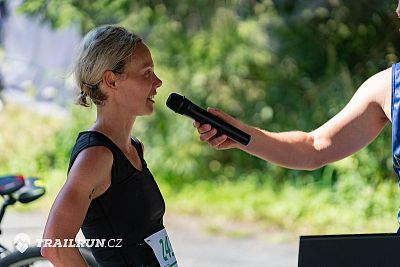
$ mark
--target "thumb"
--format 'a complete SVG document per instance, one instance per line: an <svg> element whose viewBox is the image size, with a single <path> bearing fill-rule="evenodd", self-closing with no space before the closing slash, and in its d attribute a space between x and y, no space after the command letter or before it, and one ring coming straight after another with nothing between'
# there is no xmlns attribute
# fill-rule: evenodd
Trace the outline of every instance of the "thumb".
<svg viewBox="0 0 400 267"><path fill-rule="evenodd" d="M218 110L218 109L208 107L207 111L223 120L228 123L229 123L238 128L241 128L242 124L236 119L233 117L229 115L224 112Z"/></svg>

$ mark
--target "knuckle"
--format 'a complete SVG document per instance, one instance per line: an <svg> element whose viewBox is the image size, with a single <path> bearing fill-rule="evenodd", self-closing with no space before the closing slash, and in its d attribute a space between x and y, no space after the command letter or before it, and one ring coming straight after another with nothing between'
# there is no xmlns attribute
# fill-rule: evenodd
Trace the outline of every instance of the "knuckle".
<svg viewBox="0 0 400 267"><path fill-rule="evenodd" d="M218 140L214 139L212 142L212 146L215 148L218 148L219 144Z"/></svg>

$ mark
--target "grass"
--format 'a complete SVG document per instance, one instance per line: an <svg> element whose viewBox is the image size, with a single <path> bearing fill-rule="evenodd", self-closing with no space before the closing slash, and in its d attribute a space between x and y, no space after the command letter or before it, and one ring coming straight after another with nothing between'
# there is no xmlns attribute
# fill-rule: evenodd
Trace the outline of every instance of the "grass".
<svg viewBox="0 0 400 267"><path fill-rule="evenodd" d="M313 185L298 187L289 183L277 188L270 182L261 185L250 178L240 182L228 181L221 183L206 181L202 181L184 185L178 190L172 189L170 185L161 183L160 187L164 192L168 208L174 213L185 213L212 219L211 221L223 221L222 225L230 220L246 222L257 222L267 229L275 229L289 231L297 235L302 234L328 234L351 233L394 232L397 228L396 216L398 207L398 203L395 198L397 191L397 184L389 182L384 182L373 188L367 185L353 192L344 195L339 188L323 188Z"/></svg>

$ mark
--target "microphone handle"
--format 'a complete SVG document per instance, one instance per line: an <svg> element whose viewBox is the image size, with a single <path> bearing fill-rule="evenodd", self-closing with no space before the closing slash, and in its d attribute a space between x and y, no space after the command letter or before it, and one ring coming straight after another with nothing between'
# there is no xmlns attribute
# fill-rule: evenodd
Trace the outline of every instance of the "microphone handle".
<svg viewBox="0 0 400 267"><path fill-rule="evenodd" d="M187 104L186 115L194 119L202 124L206 123L211 125L212 127L217 129L219 134L225 134L232 139L246 146L250 141L250 135L237 128L226 122L214 115L199 107L191 102Z"/></svg>

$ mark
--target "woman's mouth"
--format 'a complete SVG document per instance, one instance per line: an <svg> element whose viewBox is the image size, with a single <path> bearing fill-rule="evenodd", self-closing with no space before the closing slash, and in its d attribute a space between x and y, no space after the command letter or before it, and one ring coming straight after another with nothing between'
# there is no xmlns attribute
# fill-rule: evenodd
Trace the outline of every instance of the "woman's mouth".
<svg viewBox="0 0 400 267"><path fill-rule="evenodd" d="M155 103L154 99L155 95L156 94L152 95L151 95L146 99L153 103Z"/></svg>

